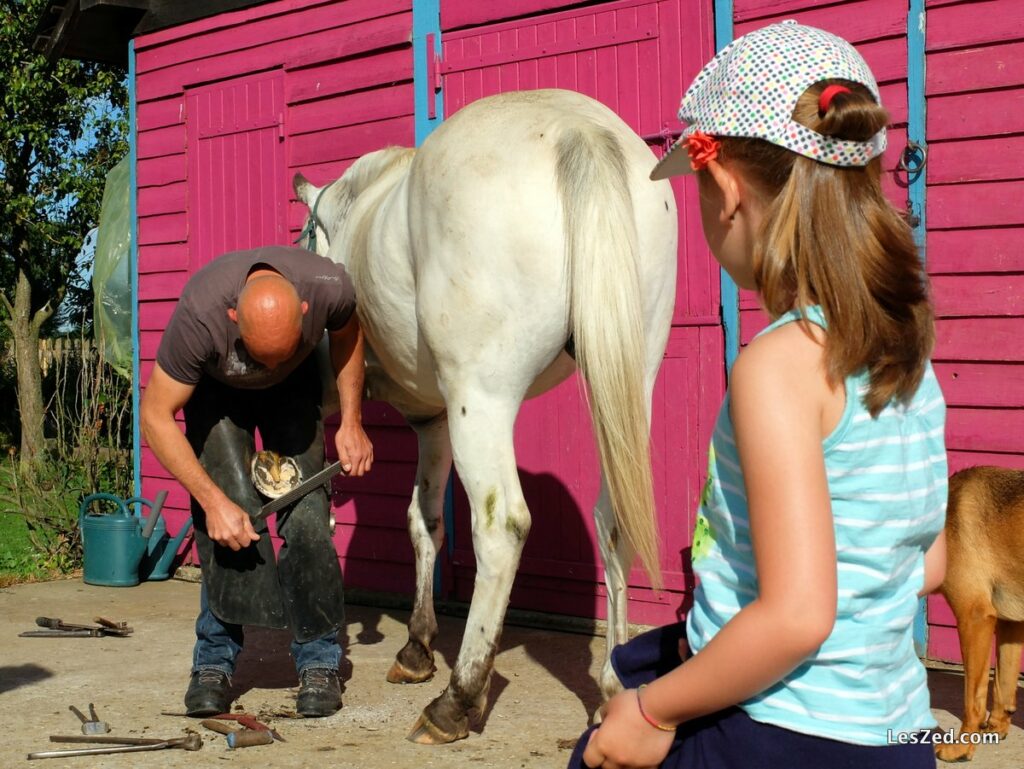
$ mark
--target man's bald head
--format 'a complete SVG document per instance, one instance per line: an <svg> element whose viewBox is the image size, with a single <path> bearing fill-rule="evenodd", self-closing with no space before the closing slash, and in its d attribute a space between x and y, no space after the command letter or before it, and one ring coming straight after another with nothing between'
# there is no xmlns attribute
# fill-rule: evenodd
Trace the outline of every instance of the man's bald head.
<svg viewBox="0 0 1024 769"><path fill-rule="evenodd" d="M294 286L280 274L269 271L260 271L250 276L239 295L237 307L228 310L229 317L238 324L240 335L249 355L268 368L275 368L294 354L301 338L302 318L307 309L306 303L302 302Z"/></svg>

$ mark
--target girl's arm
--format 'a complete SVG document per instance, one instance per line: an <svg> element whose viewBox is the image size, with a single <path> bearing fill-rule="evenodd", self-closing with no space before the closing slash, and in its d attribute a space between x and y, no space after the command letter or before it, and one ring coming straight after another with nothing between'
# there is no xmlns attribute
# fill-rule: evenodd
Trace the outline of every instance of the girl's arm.
<svg viewBox="0 0 1024 769"><path fill-rule="evenodd" d="M673 725L735 705L768 688L794 669L827 639L834 625L837 594L835 541L821 441L841 415L845 393L828 388L823 375L821 347L793 323L756 339L738 358L730 379L732 417L745 480L759 593L696 655L643 690L642 703L647 716L663 724ZM642 719L634 689L613 697L584 757L588 765L656 766L671 743L672 733L660 731Z"/></svg>
<svg viewBox="0 0 1024 769"><path fill-rule="evenodd" d="M924 585L919 593L922 597L937 590L944 580L946 569L946 538L945 529L943 529L925 555L925 566Z"/></svg>

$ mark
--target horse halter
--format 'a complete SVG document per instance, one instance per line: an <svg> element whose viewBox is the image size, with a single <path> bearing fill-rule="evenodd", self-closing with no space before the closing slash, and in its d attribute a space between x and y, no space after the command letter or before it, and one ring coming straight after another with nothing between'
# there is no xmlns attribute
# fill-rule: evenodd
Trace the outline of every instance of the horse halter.
<svg viewBox="0 0 1024 769"><path fill-rule="evenodd" d="M299 243L306 237L306 241L304 248L316 253L317 231L317 210L321 199L324 193L331 187L333 183L331 183L322 188L318 194L311 210L310 216L305 225L294 242ZM329 246L329 236L327 240Z"/></svg>

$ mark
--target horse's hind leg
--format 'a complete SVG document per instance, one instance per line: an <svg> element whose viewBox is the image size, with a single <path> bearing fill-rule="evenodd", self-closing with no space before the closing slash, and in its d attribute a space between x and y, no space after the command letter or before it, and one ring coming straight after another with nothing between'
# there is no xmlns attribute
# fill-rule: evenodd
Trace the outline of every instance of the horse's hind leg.
<svg viewBox="0 0 1024 769"><path fill-rule="evenodd" d="M447 743L468 736L469 710L484 711L488 687L513 580L530 524L530 516L521 490L513 448L513 427L518 403L481 393L452 391L448 399L451 438L456 466L471 506L473 539L477 569L473 595L465 627L462 644L448 687L426 707L408 737L412 741L427 744Z"/></svg>
<svg viewBox="0 0 1024 769"><path fill-rule="evenodd" d="M452 460L447 417L442 414L426 422L412 423L418 438L418 464L416 481L408 513L408 526L415 554L416 580L415 605L408 624L409 640L399 652L386 677L390 683L418 683L431 679L435 670L432 643L438 631L433 602L433 581L435 561L444 539L443 513L443 498Z"/></svg>

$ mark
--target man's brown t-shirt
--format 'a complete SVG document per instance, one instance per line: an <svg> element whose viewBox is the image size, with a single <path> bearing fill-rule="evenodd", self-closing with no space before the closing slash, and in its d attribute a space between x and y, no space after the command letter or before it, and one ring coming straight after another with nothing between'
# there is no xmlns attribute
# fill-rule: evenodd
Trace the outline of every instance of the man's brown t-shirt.
<svg viewBox="0 0 1024 769"><path fill-rule="evenodd" d="M343 266L305 249L273 246L225 254L209 263L190 278L161 340L156 359L161 368L175 380L193 386L206 374L228 385L243 388L265 388L280 382L304 360L327 331L336 331L346 326L355 308L355 293L352 283ZM237 324L228 318L227 309L235 307L247 277L253 270L264 266L274 269L293 284L301 300L308 303L308 312L303 316L301 340L295 354L272 371L250 358L240 338Z"/></svg>

